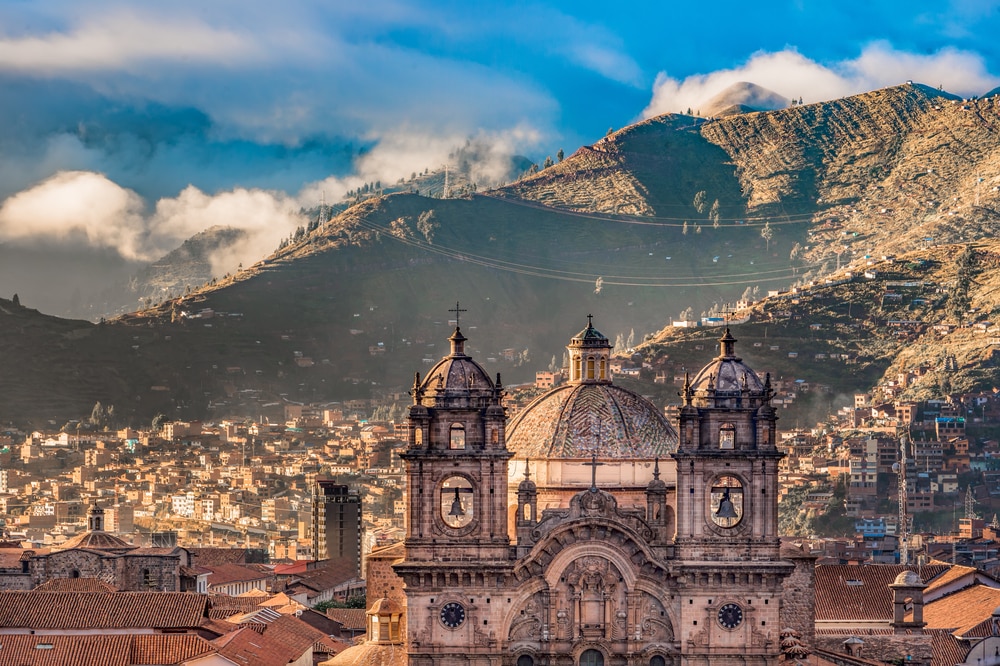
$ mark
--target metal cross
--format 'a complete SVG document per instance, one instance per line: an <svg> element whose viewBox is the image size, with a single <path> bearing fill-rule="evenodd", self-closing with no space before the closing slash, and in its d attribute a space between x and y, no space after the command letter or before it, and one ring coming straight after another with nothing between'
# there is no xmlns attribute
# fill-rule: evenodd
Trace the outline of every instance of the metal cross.
<svg viewBox="0 0 1000 666"><path fill-rule="evenodd" d="M596 471L597 467L605 465L605 463L597 461L596 457L596 453L592 454L592 458L591 462L583 463L584 466L592 466L592 483L591 490L597 490L596 481Z"/></svg>
<svg viewBox="0 0 1000 666"><path fill-rule="evenodd" d="M454 309L448 311L455 313L456 324L456 328L460 327L459 326L460 320L460 313L468 311L465 309L461 309L458 301L456 301L456 305Z"/></svg>
<svg viewBox="0 0 1000 666"><path fill-rule="evenodd" d="M591 314L589 314L587 315L588 319L588 328L592 328L592 319L593 315Z"/></svg>

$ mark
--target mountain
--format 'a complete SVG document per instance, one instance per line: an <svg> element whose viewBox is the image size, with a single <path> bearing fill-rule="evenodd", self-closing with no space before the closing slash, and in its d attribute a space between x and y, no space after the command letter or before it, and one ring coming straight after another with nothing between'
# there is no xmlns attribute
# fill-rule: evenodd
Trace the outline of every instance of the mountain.
<svg viewBox="0 0 1000 666"><path fill-rule="evenodd" d="M789 100L770 90L749 82L737 82L714 96L699 109L699 115L707 117L714 117L744 113L775 110L788 107Z"/></svg>
<svg viewBox="0 0 1000 666"><path fill-rule="evenodd" d="M365 199L264 261L175 300L113 320L81 339L57 338L74 355L101 359L115 381L90 383L78 404L113 403L120 418L141 421L160 411L182 419L231 412L260 415L284 400L321 401L401 391L412 383L412 374L444 353L455 301L466 311L460 320L473 354L508 383L531 381L535 371L561 362L564 345L592 313L596 326L612 339L643 341L689 307L697 314L755 290L764 293L836 272L837 265L863 267L882 255L924 252L994 236L998 217L1000 103L991 99L963 101L925 86L905 85L834 101L709 120L670 114L628 126L580 149L562 162L505 187L461 198L435 199L404 193ZM17 322L0 312L0 366L24 383L38 381L55 389L27 411L11 412L0 398L0 418L68 419L67 400L40 375L56 375L44 347L25 340ZM889 350L874 359L866 377L876 377L895 362L897 352ZM57 372L87 372L65 359ZM87 347L98 339L115 349ZM20 350L15 358L4 351L8 344Z"/></svg>

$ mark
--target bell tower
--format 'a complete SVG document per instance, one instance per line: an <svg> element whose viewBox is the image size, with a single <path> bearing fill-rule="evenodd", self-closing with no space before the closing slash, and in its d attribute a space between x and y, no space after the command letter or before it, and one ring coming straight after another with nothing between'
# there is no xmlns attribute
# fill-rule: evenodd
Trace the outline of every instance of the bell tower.
<svg viewBox="0 0 1000 666"><path fill-rule="evenodd" d="M477 636L490 629L490 594L507 582L512 567L506 503L509 453L505 444L506 413L502 403L503 387L498 374L495 381L465 352L465 337L457 324L450 340L450 354L437 363L425 377L415 376L407 427L409 444L401 457L405 462L408 494L404 561L393 567L406 583L410 664L435 663L443 654L454 654L455 646L477 646ZM462 311L456 303L456 321Z"/></svg>
<svg viewBox="0 0 1000 666"><path fill-rule="evenodd" d="M793 563L781 561L778 531L778 462L783 456L775 444L776 413L771 404L773 393L769 374L763 380L735 354L736 340L727 327L720 341L720 353L691 380L687 377L681 394L683 402L678 421L679 447L674 455L677 465L677 525L675 541L680 568L683 626L696 653L753 655L758 663L776 663L780 655L778 616L784 578L792 572Z"/></svg>

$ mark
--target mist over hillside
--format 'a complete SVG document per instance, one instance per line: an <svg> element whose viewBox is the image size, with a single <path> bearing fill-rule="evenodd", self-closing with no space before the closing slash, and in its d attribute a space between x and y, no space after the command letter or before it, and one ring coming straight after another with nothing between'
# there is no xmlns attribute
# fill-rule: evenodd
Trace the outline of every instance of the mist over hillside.
<svg viewBox="0 0 1000 666"><path fill-rule="evenodd" d="M75 356L104 358L114 382L88 381L70 401L60 396L59 383L42 381L52 364L43 348L25 339L25 326L5 317L0 333L18 341L18 356L4 359L18 376L37 377L41 387L31 418L70 418L68 404L114 403L125 418L146 419L154 408L182 419L240 410L250 413L278 400L326 401L367 393L397 392L412 383L412 374L443 354L450 329L448 311L457 300L470 312L461 319L474 355L510 383L530 381L536 370L561 365L563 346L585 323L587 313L607 336L641 342L687 310L693 318L747 293L760 295L879 257L994 236L1000 214L1000 104L996 98L963 101L923 85L902 85L835 101L708 119L670 113L626 127L517 182L492 190L444 200L411 193L372 195L295 239L272 256L191 293L59 340ZM88 374L62 358L59 373ZM889 350L878 357L876 373L893 362ZM108 347L90 350L96 340L119 351L106 357Z"/></svg>

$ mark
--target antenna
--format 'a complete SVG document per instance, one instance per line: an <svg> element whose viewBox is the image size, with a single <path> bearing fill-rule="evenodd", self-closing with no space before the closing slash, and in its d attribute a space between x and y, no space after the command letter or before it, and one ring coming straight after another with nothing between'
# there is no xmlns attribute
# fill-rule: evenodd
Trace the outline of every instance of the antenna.
<svg viewBox="0 0 1000 666"><path fill-rule="evenodd" d="M893 470L897 473L898 487L898 524L897 531L899 542L900 564L905 566L909 564L908 524L907 507L907 494L905 473L906 469L906 448L907 440L905 434L900 437L899 456L899 462L893 464Z"/></svg>
<svg viewBox="0 0 1000 666"><path fill-rule="evenodd" d="M326 200L326 193L324 189L321 193L321 199L318 216L318 227L323 227L328 221L327 217L328 211Z"/></svg>
<svg viewBox="0 0 1000 666"><path fill-rule="evenodd" d="M445 170L445 176L443 190L442 194L442 198L448 198L449 180L449 170L447 162L444 166Z"/></svg>

